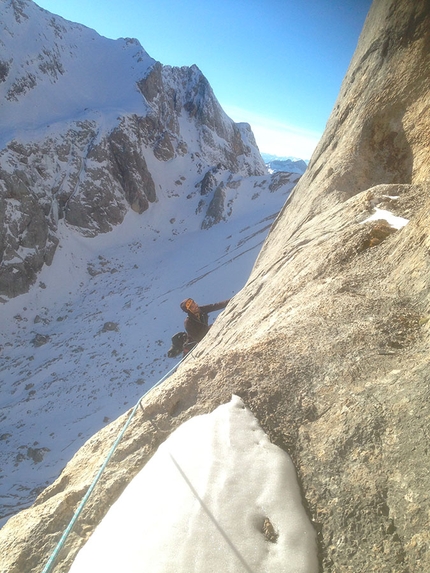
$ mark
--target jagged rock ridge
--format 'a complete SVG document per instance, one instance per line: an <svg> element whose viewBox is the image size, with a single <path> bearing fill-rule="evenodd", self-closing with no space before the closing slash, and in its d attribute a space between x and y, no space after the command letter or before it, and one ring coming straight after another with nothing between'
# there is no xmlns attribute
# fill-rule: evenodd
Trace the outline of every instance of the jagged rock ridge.
<svg viewBox="0 0 430 573"><path fill-rule="evenodd" d="M14 296L26 291L44 264L50 264L58 244L57 221L63 219L86 237L106 232L122 222L129 208L141 214L158 198L161 189L175 188L175 181L186 173L187 186L192 188L215 167L227 174L264 175L266 170L249 125L233 123L221 109L208 82L196 66L179 68L164 66L149 57L136 39L107 40L88 28L68 22L41 9L30 0L10 0L1 4L3 37L0 67L0 101L2 138L0 145L0 294Z"/></svg>
<svg viewBox="0 0 430 573"><path fill-rule="evenodd" d="M75 553L111 503L169 433L186 419L229 401L232 393L241 396L273 441L289 452L296 465L306 506L318 534L321 571L401 573L430 569L428 515L429 511L428 426L430 422L428 372L429 334L429 177L428 118L430 11L427 1L375 0L325 133L306 172L274 224L248 282L198 348L194 359L149 397L93 497L62 556L57 571L67 571ZM72 512L68 505L75 507L125 419L120 419L92 438L69 464L58 481L42 493L34 507L13 518L0 534L10 572L17 573L25 562L29 571L36 571L54 544L52 530L59 538ZM377 207L409 220L406 226L398 230L380 221L366 222Z"/></svg>

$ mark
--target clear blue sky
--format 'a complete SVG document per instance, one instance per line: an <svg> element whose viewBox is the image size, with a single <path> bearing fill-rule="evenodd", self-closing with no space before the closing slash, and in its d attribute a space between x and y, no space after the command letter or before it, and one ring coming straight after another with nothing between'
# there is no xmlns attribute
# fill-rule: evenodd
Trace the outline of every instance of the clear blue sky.
<svg viewBox="0 0 430 573"><path fill-rule="evenodd" d="M208 79L220 103L234 121L249 121L256 136L260 151L281 156L294 155L308 160L323 131L336 99L342 81L356 46L356 44L372 0L35 0L38 5L69 20L94 28L98 33L109 38L136 37L151 56L165 65L184 66L196 64Z"/></svg>

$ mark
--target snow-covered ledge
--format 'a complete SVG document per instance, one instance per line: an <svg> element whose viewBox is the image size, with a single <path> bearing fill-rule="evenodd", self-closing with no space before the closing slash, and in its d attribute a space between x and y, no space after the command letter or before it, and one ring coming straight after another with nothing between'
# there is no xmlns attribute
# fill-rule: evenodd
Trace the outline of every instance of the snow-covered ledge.
<svg viewBox="0 0 430 573"><path fill-rule="evenodd" d="M289 456L282 450L271 443L253 415L236 395L230 401L209 414L194 417L182 425L161 445L153 457L129 485L110 510L76 558L70 573L105 572L150 573L251 572L316 573L318 568L315 533L302 505L294 466Z"/></svg>

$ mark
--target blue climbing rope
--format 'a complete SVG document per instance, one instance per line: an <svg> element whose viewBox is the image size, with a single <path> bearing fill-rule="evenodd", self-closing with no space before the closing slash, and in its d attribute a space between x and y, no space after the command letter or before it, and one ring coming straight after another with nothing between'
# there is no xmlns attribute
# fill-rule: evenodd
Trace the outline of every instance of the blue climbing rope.
<svg viewBox="0 0 430 573"><path fill-rule="evenodd" d="M118 435L105 460L87 491L68 525L41 573L50 573L60 552L64 545L74 526L106 467L130 424L139 406L148 393L158 386L171 375L173 374L182 362L192 354L189 352L153 386L144 394L140 398L132 410L124 426Z"/></svg>

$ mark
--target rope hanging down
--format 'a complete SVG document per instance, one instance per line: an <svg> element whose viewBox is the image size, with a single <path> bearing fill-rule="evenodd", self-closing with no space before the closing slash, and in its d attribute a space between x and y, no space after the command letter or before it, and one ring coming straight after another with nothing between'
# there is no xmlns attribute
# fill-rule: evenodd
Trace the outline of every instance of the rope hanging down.
<svg viewBox="0 0 430 573"><path fill-rule="evenodd" d="M130 424L139 406L148 393L159 385L172 374L173 374L182 362L192 354L189 352L153 386L144 394L143 394L134 407L129 416L124 426L120 432L107 456L86 493L67 527L41 573L50 573L54 566L56 560L67 539L80 515L90 496L97 484L104 470L108 464L123 436Z"/></svg>

